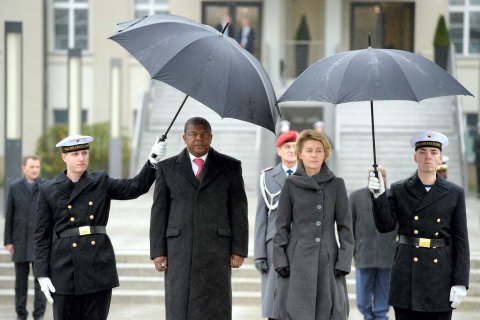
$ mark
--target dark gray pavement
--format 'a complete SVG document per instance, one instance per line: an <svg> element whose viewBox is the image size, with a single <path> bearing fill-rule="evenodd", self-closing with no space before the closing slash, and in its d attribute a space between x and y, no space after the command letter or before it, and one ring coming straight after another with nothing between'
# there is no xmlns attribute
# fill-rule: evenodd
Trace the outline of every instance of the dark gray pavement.
<svg viewBox="0 0 480 320"><path fill-rule="evenodd" d="M107 229L116 251L136 251L148 253L149 247L148 235L150 212L152 201L153 191L137 199L128 201L112 201L110 219ZM112 304L109 319L118 320L134 319L151 320L164 320L164 308L162 304L132 302L127 304ZM480 200L473 197L467 197L467 209L470 243L472 255L480 256ZM239 306L233 305L233 320L242 320L247 319L252 320L261 319L260 305L246 305ZM0 320L15 319L13 297L11 303L5 302L0 303ZM453 320L480 320L480 303L477 312L462 312L461 308L454 312ZM256 194L248 194L249 205L250 239L252 240L254 222L255 216ZM350 320L358 320L362 319L355 306L351 306ZM3 240L4 216L0 214L0 236ZM46 320L53 319L51 312L51 306L47 306ZM0 188L0 209L4 204L2 200L3 190ZM390 311L391 319L393 319L393 311ZM0 288L2 290L12 288Z"/></svg>

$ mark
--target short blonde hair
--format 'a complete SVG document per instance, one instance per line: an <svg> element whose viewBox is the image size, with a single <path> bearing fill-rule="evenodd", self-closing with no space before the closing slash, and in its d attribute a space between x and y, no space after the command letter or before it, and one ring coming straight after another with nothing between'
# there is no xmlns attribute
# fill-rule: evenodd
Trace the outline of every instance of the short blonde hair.
<svg viewBox="0 0 480 320"><path fill-rule="evenodd" d="M306 141L311 140L315 140L321 142L324 148L325 156L324 162L329 159L331 151L331 145L327 137L323 134L311 129L307 129L300 132L296 142L295 149L296 156L298 161L302 162L299 156L301 152Z"/></svg>

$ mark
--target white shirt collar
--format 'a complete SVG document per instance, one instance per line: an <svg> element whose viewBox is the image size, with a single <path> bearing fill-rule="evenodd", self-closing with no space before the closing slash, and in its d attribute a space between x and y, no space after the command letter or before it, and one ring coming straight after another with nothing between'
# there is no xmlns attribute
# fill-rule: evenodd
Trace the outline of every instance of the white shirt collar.
<svg viewBox="0 0 480 320"><path fill-rule="evenodd" d="M297 168L297 165L296 165L293 167L289 168L282 163L282 166L283 170L287 176L287 171L290 170L294 172L292 173L295 173Z"/></svg>
<svg viewBox="0 0 480 320"><path fill-rule="evenodd" d="M193 155L190 152L189 155L190 159L193 164L193 160L199 158L204 159L202 160L206 161L208 155L208 151L206 154L200 157L197 157Z"/></svg>

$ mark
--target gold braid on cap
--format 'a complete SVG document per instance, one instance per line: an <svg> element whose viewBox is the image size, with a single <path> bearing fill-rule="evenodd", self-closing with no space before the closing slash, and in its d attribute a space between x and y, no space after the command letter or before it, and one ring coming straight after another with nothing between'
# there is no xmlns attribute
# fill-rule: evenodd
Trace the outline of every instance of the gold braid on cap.
<svg viewBox="0 0 480 320"><path fill-rule="evenodd" d="M62 153L66 153L78 151L85 150L89 149L89 144L87 143L83 144L81 144L70 146L63 146L62 149Z"/></svg>
<svg viewBox="0 0 480 320"><path fill-rule="evenodd" d="M417 148L427 147L431 147L440 149L441 152L442 150L442 145L440 142L436 141L420 141L415 143L415 150L419 149Z"/></svg>

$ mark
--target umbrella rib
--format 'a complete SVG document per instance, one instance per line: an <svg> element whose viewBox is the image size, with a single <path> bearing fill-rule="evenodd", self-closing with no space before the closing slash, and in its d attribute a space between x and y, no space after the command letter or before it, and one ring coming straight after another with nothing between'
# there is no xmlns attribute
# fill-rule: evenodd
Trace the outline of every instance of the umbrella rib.
<svg viewBox="0 0 480 320"><path fill-rule="evenodd" d="M397 66L398 66L401 71L402 69L402 75L405 79L409 86L410 90L415 98L413 101L419 102L420 101L417 96L416 97L415 91L411 83L407 77L405 75L404 68L403 70L401 63L400 65L394 57L393 59L393 54L395 54L393 51L391 55L387 50L387 53L390 59L392 59Z"/></svg>

